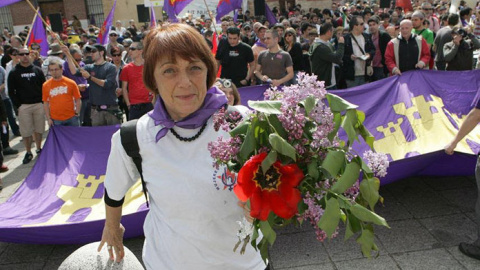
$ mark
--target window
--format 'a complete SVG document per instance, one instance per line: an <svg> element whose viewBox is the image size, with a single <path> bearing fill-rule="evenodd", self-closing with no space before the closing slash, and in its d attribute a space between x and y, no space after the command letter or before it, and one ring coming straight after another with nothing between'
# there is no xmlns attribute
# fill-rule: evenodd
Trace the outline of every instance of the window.
<svg viewBox="0 0 480 270"><path fill-rule="evenodd" d="M105 17L103 9L103 5L102 0L85 0L87 9L88 24L94 24L98 27L101 27L105 19Z"/></svg>

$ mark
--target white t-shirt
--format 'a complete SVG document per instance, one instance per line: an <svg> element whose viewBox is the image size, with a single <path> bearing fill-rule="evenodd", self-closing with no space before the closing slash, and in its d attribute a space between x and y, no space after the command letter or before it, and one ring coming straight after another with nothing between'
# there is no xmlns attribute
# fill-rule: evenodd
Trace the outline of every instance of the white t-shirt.
<svg viewBox="0 0 480 270"><path fill-rule="evenodd" d="M353 54L358 57L359 57L365 54L360 50L359 46L359 44L364 52L365 52L365 40L363 35L361 34L357 36L352 35L352 42ZM365 64L366 64L364 60L358 58L354 60L354 64L355 76L364 76L365 74ZM358 46L354 39L353 38L354 36L358 43Z"/></svg>
<svg viewBox="0 0 480 270"><path fill-rule="evenodd" d="M244 255L232 250L238 240L236 233L239 228L236 222L243 217L243 210L237 206L238 200L232 190L237 177L222 167L217 171L212 165L213 161L206 145L220 136L228 138L228 133L221 131L215 133L211 117L206 128L199 138L191 142L181 142L170 131L156 143L154 138L162 126L155 126L153 120L146 114L137 122L137 134L142 162L143 173L148 191L150 207L144 225L145 240L143 252L143 260L147 269L220 269L241 269L264 270L265 266L260 255L249 244ZM133 162L127 155L121 144L119 131L112 136L112 147L108 162L105 183L110 198L119 201L139 177ZM175 131L182 137L192 137L199 131L174 127Z"/></svg>

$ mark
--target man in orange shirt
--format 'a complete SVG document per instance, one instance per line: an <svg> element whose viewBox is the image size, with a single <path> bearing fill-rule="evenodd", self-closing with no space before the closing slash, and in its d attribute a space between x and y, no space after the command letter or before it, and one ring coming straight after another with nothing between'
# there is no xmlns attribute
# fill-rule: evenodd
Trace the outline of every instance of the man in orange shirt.
<svg viewBox="0 0 480 270"><path fill-rule="evenodd" d="M44 103L44 108L46 117L50 126L56 125L69 126L79 126L80 124L78 116L81 108L81 97L79 89L75 81L63 76L63 66L60 61L52 60L47 67L52 77L43 84L42 91L42 99Z"/></svg>

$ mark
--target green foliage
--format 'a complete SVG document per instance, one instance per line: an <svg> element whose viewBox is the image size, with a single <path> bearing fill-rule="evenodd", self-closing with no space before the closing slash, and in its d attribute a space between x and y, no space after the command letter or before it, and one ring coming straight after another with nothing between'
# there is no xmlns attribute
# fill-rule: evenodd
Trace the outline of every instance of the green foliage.
<svg viewBox="0 0 480 270"><path fill-rule="evenodd" d="M281 101L273 101L267 100L269 101L248 101L248 105L253 109L259 111L257 112L261 112L269 114L280 114L282 113L280 109L282 104Z"/></svg>
<svg viewBox="0 0 480 270"><path fill-rule="evenodd" d="M321 229L325 231L328 237L331 237L332 235L335 231L337 227L340 220L341 214L339 204L336 198L332 197L333 198L328 199L326 203L326 206L325 211L318 223L318 225Z"/></svg>

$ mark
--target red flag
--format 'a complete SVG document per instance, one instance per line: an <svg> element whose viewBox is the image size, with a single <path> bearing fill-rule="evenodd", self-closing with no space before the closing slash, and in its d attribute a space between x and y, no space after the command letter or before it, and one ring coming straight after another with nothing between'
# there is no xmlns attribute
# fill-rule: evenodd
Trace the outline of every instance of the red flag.
<svg viewBox="0 0 480 270"><path fill-rule="evenodd" d="M218 39L217 34L218 33L214 32L212 40L212 44L213 44L212 48L212 52L215 57L218 47Z"/></svg>
<svg viewBox="0 0 480 270"><path fill-rule="evenodd" d="M413 9L412 4L410 0L397 0L396 2L396 6L398 7L402 7L405 13L410 12L408 11L413 11Z"/></svg>

